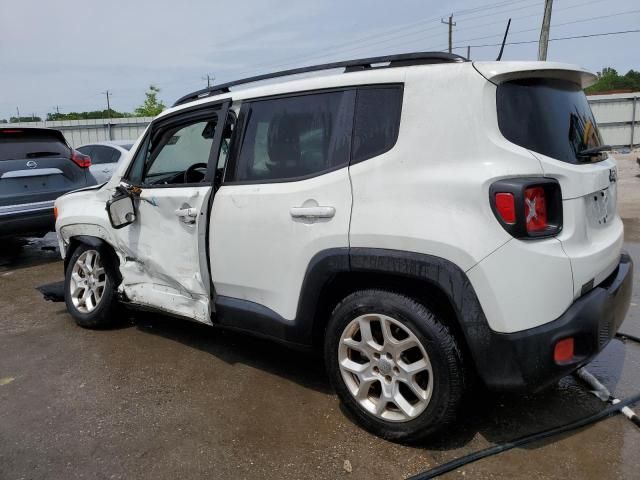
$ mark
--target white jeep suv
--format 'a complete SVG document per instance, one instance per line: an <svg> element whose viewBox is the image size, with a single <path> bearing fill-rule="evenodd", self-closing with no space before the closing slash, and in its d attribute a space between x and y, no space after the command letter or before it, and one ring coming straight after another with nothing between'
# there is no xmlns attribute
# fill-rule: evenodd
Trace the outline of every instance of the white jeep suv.
<svg viewBox="0 0 640 480"><path fill-rule="evenodd" d="M57 200L57 232L65 267L67 308L79 326L100 328L117 320L116 309L123 305L156 310L179 317L249 332L298 347L323 350L329 376L340 399L365 428L392 441L414 441L431 434L453 419L472 375L495 390L538 390L590 361L614 335L625 316L631 298L632 262L622 251L623 225L616 211L616 164L607 154L583 91L595 76L575 66L546 62L473 62L449 53L416 53L343 62L275 73L216 86L185 96L153 121L106 185L65 195ZM322 70L327 74L248 88L248 83Z"/></svg>

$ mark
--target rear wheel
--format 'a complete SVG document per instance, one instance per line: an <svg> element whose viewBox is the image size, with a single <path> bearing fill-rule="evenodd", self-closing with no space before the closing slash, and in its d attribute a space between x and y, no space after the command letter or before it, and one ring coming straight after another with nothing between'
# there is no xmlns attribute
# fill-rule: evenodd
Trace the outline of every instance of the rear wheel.
<svg viewBox="0 0 640 480"><path fill-rule="evenodd" d="M465 373L462 356L455 339L443 322L426 307L405 296L387 291L367 290L349 295L334 309L325 340L325 353L328 372L333 385L341 400L358 422L371 432L389 440L414 442L434 433L453 419L461 399L465 383Z"/></svg>
<svg viewBox="0 0 640 480"><path fill-rule="evenodd" d="M104 247L96 247L82 244L75 249L69 262L65 276L65 302L68 310L78 325L87 328L102 328L114 325L117 319L116 311L117 301L115 294L115 285L112 266L108 264L110 258Z"/></svg>

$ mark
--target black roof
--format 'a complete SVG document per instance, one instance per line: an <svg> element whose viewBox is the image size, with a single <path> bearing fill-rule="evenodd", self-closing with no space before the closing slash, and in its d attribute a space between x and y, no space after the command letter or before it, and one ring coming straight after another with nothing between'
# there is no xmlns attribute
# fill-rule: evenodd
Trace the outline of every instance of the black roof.
<svg viewBox="0 0 640 480"><path fill-rule="evenodd" d="M429 64L450 63L456 63L468 61L465 57L454 54L439 52L416 52L351 60L330 63L285 70L272 73L259 75L216 85L187 94L176 101L173 106L182 104L202 98L229 92L229 88L240 85L275 78L331 69L344 68L346 73L376 68L387 68ZM380 63L388 64L381 66L374 66Z"/></svg>

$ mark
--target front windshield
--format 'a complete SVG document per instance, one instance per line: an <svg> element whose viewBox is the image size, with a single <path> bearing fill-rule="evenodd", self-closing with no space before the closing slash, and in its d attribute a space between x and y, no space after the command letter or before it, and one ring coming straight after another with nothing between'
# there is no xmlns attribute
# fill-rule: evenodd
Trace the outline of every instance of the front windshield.
<svg viewBox="0 0 640 480"><path fill-rule="evenodd" d="M585 95L580 86L567 80L544 79L527 79L502 83L498 86L497 99L498 120L500 129L506 139L528 149L565 162L578 163L585 161L577 154L584 150L601 146L603 143L596 122Z"/></svg>

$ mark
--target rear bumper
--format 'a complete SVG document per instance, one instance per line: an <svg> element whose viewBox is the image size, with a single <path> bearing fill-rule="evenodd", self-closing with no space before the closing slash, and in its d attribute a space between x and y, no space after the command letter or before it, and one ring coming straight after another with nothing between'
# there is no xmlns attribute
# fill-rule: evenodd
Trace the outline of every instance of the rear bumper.
<svg viewBox="0 0 640 480"><path fill-rule="evenodd" d="M626 315L630 303L633 277L633 262L627 253L622 254L616 270L599 285L578 299L557 319L541 326L509 334L492 332L491 337L480 374L489 388L497 390L517 390L536 391L548 386L592 360L608 343L615 335ZM575 357L569 362L558 365L554 360L554 348L557 341L573 336L575 344Z"/></svg>
<svg viewBox="0 0 640 480"><path fill-rule="evenodd" d="M39 234L55 230L55 220L53 211L54 201L47 201L30 204L8 207L0 207L0 237L21 236L32 234Z"/></svg>

